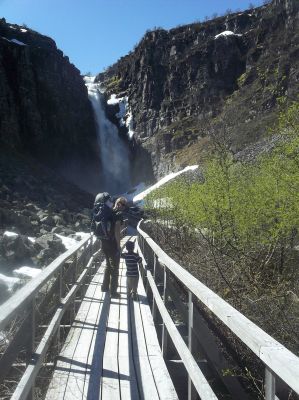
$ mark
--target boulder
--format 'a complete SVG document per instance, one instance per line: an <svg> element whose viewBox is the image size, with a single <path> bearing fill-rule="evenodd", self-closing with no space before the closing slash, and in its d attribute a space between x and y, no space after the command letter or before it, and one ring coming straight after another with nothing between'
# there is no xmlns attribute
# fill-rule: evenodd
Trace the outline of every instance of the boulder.
<svg viewBox="0 0 299 400"><path fill-rule="evenodd" d="M60 234L63 230L63 227L61 226L54 226L56 227L52 228L51 233L55 234L54 233Z"/></svg>
<svg viewBox="0 0 299 400"><path fill-rule="evenodd" d="M30 250L29 241L23 239L25 238L18 234L14 235L10 235L4 234L1 240L0 245L2 250L2 254L5 259L10 263L14 263L23 259L30 257Z"/></svg>
<svg viewBox="0 0 299 400"><path fill-rule="evenodd" d="M65 223L64 222L63 218L59 215L54 215L53 218L54 222L56 226L58 225L62 225L61 226Z"/></svg>
<svg viewBox="0 0 299 400"><path fill-rule="evenodd" d="M36 212L38 209L38 207L32 203L27 203L25 206L27 210L31 211L32 212Z"/></svg>
<svg viewBox="0 0 299 400"><path fill-rule="evenodd" d="M41 218L40 222L43 224L49 225L53 227L55 225L55 221L53 217L51 215L47 215L45 216L42 218Z"/></svg>
<svg viewBox="0 0 299 400"><path fill-rule="evenodd" d="M40 250L44 249L49 248L53 249L56 252L60 253L66 250L62 242L62 240L52 233L47 233L36 239L35 244L34 242L35 247L40 249Z"/></svg>
<svg viewBox="0 0 299 400"><path fill-rule="evenodd" d="M39 251L39 252L35 259L36 263L41 266L46 266L61 254L66 251L66 249L62 242L62 240L52 233L47 233L38 238L35 242L35 246Z"/></svg>
<svg viewBox="0 0 299 400"><path fill-rule="evenodd" d="M16 211L9 209L5 208L0 208L0 225L5 227L9 229L14 226L17 226L19 232L30 234L32 233L32 227L30 219L28 217L21 214Z"/></svg>

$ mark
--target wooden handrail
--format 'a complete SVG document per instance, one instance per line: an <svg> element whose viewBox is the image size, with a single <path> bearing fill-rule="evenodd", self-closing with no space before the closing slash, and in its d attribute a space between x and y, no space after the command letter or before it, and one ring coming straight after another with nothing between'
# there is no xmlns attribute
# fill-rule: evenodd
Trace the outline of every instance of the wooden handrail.
<svg viewBox="0 0 299 400"><path fill-rule="evenodd" d="M38 292L41 287L48 282L51 277L58 271L69 258L81 248L90 240L92 240L90 235L89 237L85 238L57 258L51 263L35 278L28 283L7 300L4 304L0 306L0 330L3 330L10 321L15 317L19 310L25 307L35 296Z"/></svg>
<svg viewBox="0 0 299 400"><path fill-rule="evenodd" d="M90 235L79 242L58 257L43 270L37 277L33 279L18 291L0 307L0 330L9 330L13 327L14 333L0 360L0 384L2 385L11 367L22 350L25 355L28 365L24 374L16 387L13 398L26 399L28 394L32 394L35 378L44 361L44 357L54 335L59 328L61 319L68 309L70 313L70 321L73 317L73 312L70 306L74 302L76 293L80 290L84 291L84 282L88 276L92 277L94 254L95 239ZM47 322L48 326L42 338L36 336L36 330L39 325L39 321ZM47 293L40 292L47 285Z"/></svg>
<svg viewBox="0 0 299 400"><path fill-rule="evenodd" d="M45 355L55 334L59 329L61 320L74 301L77 293L86 286L85 281L92 276L94 265L94 259L101 250L95 251L100 243L94 235L89 235L57 258L51 263L36 277L19 290L0 307L0 330L10 329L17 320L16 331L4 353L6 364L4 365L6 372L0 371L0 385L6 376L8 371L21 350L27 350L27 367L13 394L12 399L25 399L32 394L36 376L43 364ZM43 310L56 293L56 298L52 314L47 322L48 326L42 337L35 344L35 331L38 324L36 320L37 311ZM44 297L40 296L41 290L49 283L51 288ZM28 328L28 322L30 334L25 337L28 342L22 343ZM122 237L125 233L127 224L121 233ZM70 311L70 319L74 317L72 309ZM66 261L73 261L67 267ZM36 299L40 300L36 308ZM89 261L85 260L87 256ZM19 320L20 316L24 317Z"/></svg>
<svg viewBox="0 0 299 400"><path fill-rule="evenodd" d="M166 254L153 240L153 239L140 228L141 220L137 227L138 232L158 257L160 262L181 282L216 316L249 348L253 351L258 358L265 364L267 370L281 378L289 387L299 394L299 358L242 314L197 279ZM276 397L267 397L271 399Z"/></svg>
<svg viewBox="0 0 299 400"><path fill-rule="evenodd" d="M10 400L25 400L29 393L41 367L47 350L49 347L50 343L59 327L61 320L69 305L74 298L80 287L87 275L92 265L93 257L91 257L87 265L65 298L61 301L61 305L57 309L48 327L41 340L39 345L33 355L33 360L27 367Z"/></svg>

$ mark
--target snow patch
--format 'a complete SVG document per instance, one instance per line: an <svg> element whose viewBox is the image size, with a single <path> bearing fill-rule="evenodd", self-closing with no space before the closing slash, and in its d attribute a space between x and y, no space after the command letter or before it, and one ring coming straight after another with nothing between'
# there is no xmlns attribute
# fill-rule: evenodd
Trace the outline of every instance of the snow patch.
<svg viewBox="0 0 299 400"><path fill-rule="evenodd" d="M33 278L39 275L41 271L41 269L39 269L31 267L25 266L20 267L20 268L13 270L14 275L21 278Z"/></svg>
<svg viewBox="0 0 299 400"><path fill-rule="evenodd" d="M24 33L28 31L27 29L21 28L20 31Z"/></svg>
<svg viewBox="0 0 299 400"><path fill-rule="evenodd" d="M9 237L13 237L18 236L18 234L14 232L6 231L5 231L3 235Z"/></svg>
<svg viewBox="0 0 299 400"><path fill-rule="evenodd" d="M117 98L115 94L112 94L110 98L109 100L108 98L107 104L112 105L119 104L119 103L122 98Z"/></svg>
<svg viewBox="0 0 299 400"><path fill-rule="evenodd" d="M90 233L84 232L76 232L75 235L76 236L72 238L63 236L58 234L55 234L57 237L61 239L63 244L66 248L68 250L74 246L78 243L78 240L82 240L90 236Z"/></svg>
<svg viewBox="0 0 299 400"><path fill-rule="evenodd" d="M25 46L26 46L28 45L16 39L12 39L9 41L18 45Z"/></svg>
<svg viewBox="0 0 299 400"><path fill-rule="evenodd" d="M16 277L9 277L5 275L1 274L0 275L0 283L5 284L9 292L12 292L14 288L18 283L19 285L20 279Z"/></svg>
<svg viewBox="0 0 299 400"><path fill-rule="evenodd" d="M77 239L82 240L90 236L90 233L84 232L76 232L75 234L76 238L79 238Z"/></svg>
<svg viewBox="0 0 299 400"><path fill-rule="evenodd" d="M3 235L4 236L11 237L15 237L19 236L19 234L14 232L6 231L5 231ZM33 243L35 243L36 239L33 237L28 237L28 240Z"/></svg>
<svg viewBox="0 0 299 400"><path fill-rule="evenodd" d="M133 202L137 202L141 201L152 191L156 189L169 181L174 178L185 172L192 170L196 170L198 167L198 165L193 165L195 166L190 166L186 167L182 170L175 173L168 174L168 175L164 177L155 184L145 190L137 195L133 197Z"/></svg>
<svg viewBox="0 0 299 400"><path fill-rule="evenodd" d="M120 126L126 126L128 130L128 136L130 140L132 139L134 135L133 124L133 116L130 107L129 108L128 98L127 96L119 98L117 98L115 94L112 94L110 98L107 102L108 105L114 105L118 104L119 106L119 111L116 115L116 116L119 120L120 124Z"/></svg>
<svg viewBox="0 0 299 400"><path fill-rule="evenodd" d="M66 237L58 234L55 234L57 237L61 239L63 244L67 250L68 250L74 246L76 243L77 245L77 240L73 238Z"/></svg>
<svg viewBox="0 0 299 400"><path fill-rule="evenodd" d="M235 34L234 32L230 31L224 31L220 33L215 36L215 40L216 39L220 37L235 36L241 37L243 35L241 34Z"/></svg>
<svg viewBox="0 0 299 400"><path fill-rule="evenodd" d="M11 39L11 40L5 37L3 37L1 38L9 42L19 45L23 46L27 46L28 45L16 39Z"/></svg>

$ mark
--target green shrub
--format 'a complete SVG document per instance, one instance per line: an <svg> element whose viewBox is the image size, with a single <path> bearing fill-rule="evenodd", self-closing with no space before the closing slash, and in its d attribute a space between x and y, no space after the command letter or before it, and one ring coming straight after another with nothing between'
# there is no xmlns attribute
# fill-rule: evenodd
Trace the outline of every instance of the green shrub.
<svg viewBox="0 0 299 400"><path fill-rule="evenodd" d="M204 182L189 183L181 179L164 186L151 193L146 199L146 206L153 209L158 199L167 198L172 207L156 207L157 217L170 220L178 226L186 226L193 230L199 230L207 237L216 241L218 246L223 247L230 246L242 253L249 250L256 253L274 254L276 249L289 246L294 236L295 232L299 231L299 102L293 104L282 113L279 118L278 128L281 135L281 140L272 152L260 156L255 163L242 164L235 161L229 153L223 152L215 155L214 159L207 163L204 174L205 178Z"/></svg>
<svg viewBox="0 0 299 400"><path fill-rule="evenodd" d="M116 90L117 90L122 80L123 79L116 77L118 76L112 76L110 79L105 82L107 90L111 91Z"/></svg>

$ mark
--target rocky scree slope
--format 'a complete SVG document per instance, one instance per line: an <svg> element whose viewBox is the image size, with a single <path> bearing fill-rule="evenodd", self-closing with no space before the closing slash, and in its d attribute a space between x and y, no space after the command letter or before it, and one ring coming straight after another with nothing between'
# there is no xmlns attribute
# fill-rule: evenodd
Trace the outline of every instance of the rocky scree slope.
<svg viewBox="0 0 299 400"><path fill-rule="evenodd" d="M59 177L51 170L43 166L34 159L23 156L10 154L6 155L2 154L0 158L0 273L9 276L13 275L13 270L19 267L26 266L43 268L66 250L62 240L55 234L80 240L80 237L75 234L78 232L89 232L90 224L90 208L93 203L93 196L83 191L76 186ZM0 278L0 303L10 296L6 286ZM7 232L12 232L18 235L8 235Z"/></svg>
<svg viewBox="0 0 299 400"><path fill-rule="evenodd" d="M224 136L233 152L244 151L247 145L258 142L275 120L277 112L277 99L283 96L294 100L298 91L299 73L298 63L299 49L298 18L299 2L295 0L274 0L269 5L220 17L210 21L183 26L169 30L158 29L147 33L134 50L95 78L105 87L107 99L113 93L119 97L128 96L129 106L133 115L133 126L136 142L150 154L156 177L160 177L170 170L174 170L191 163L201 163L209 151L210 135ZM218 35L226 30L235 33L230 35Z"/></svg>
<svg viewBox="0 0 299 400"><path fill-rule="evenodd" d="M84 185L84 176L88 173L91 181L96 179L94 166L98 164L98 151L93 113L85 85L79 71L57 47L53 40L26 27L9 24L4 19L0 19L0 146L9 152L13 149L32 156L46 164L57 169L77 183Z"/></svg>

